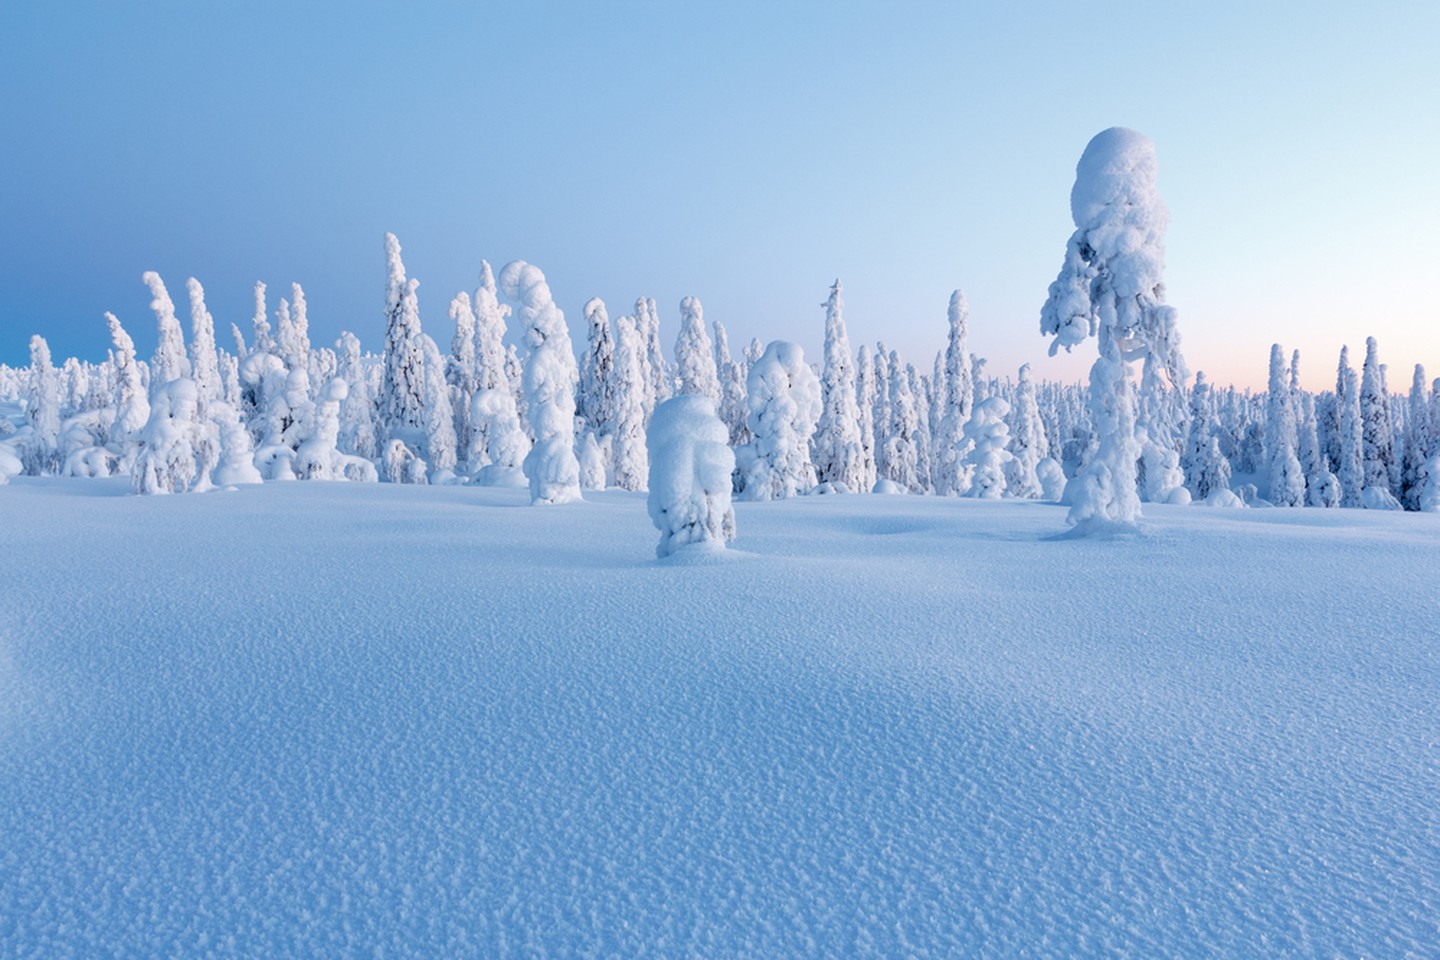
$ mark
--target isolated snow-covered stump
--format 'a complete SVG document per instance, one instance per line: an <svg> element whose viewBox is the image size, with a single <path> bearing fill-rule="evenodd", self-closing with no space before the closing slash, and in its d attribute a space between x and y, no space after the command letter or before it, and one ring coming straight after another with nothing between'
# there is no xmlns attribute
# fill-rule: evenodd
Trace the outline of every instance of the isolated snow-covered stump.
<svg viewBox="0 0 1440 960"><path fill-rule="evenodd" d="M646 440L649 462L648 513L661 535L656 556L663 558L683 549L721 549L735 538L736 529L731 497L734 455L728 444L730 431L718 417L713 399L697 394L684 394L660 403L652 417Z"/></svg>

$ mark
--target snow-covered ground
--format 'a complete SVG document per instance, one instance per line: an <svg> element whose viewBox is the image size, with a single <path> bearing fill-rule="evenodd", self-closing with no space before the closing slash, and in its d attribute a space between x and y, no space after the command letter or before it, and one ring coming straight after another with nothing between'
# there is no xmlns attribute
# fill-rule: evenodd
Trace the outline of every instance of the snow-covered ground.
<svg viewBox="0 0 1440 960"><path fill-rule="evenodd" d="M1062 540L1064 509L1039 503L845 495L736 506L739 540L724 557L657 561L643 494L591 493L583 504L531 509L525 491L310 482L176 498L129 496L129 482L18 479L0 492L0 950L6 956L322 955L716 957L857 956L1435 956L1440 929L1440 516L1344 510L1222 510L1150 506L1139 538Z"/></svg>

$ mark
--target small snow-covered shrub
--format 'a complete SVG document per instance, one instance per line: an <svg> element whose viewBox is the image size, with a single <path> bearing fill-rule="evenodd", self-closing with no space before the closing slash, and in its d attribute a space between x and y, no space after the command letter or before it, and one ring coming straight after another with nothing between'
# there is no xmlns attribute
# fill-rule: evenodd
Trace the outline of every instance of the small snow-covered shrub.
<svg viewBox="0 0 1440 960"><path fill-rule="evenodd" d="M702 395L681 395L661 403L654 412L646 439L649 462L649 515L661 534L656 556L663 558L684 547L722 548L735 537L735 523L731 499L731 478L735 457L728 445L729 431L718 417L713 399Z"/></svg>

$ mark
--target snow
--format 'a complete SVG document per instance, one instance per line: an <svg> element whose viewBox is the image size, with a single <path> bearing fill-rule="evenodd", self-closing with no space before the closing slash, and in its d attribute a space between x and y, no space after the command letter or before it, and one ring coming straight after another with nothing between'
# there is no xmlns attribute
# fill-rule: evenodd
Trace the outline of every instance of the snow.
<svg viewBox="0 0 1440 960"><path fill-rule="evenodd" d="M0 490L0 577L10 601L0 607L0 935L7 955L820 956L1428 956L1440 938L1437 684L1440 680L1440 516L1352 510L1204 510L1150 504L1139 533L1120 540L1056 540L1064 508L1037 502L849 495L737 504L737 548L699 566L657 562L643 494L603 491L563 510L529 511L524 489L290 482L180 498L128 496L128 481L17 478ZM1106 569L1113 583L1165 585L1163 605L1035 574L1038 569Z"/></svg>

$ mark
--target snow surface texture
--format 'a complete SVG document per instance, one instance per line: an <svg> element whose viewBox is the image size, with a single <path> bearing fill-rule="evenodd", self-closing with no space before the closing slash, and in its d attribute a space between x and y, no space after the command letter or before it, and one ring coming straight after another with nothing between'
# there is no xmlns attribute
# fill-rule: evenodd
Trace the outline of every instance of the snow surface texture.
<svg viewBox="0 0 1440 960"><path fill-rule="evenodd" d="M1151 505L1139 537L1056 541L1063 507L1029 502L854 496L737 504L739 548L699 567L657 561L643 494L604 491L572 510L527 511L525 490L294 482L191 497L131 497L127 480L17 479L0 489L1 573L10 601L0 607L0 950L7 956L339 955L540 957L1431 956L1440 940L1439 626L1440 516L1361 511L1207 510ZM1036 572L1106 567L1126 584L1166 584L1155 604L1075 589L1073 578Z"/></svg>

